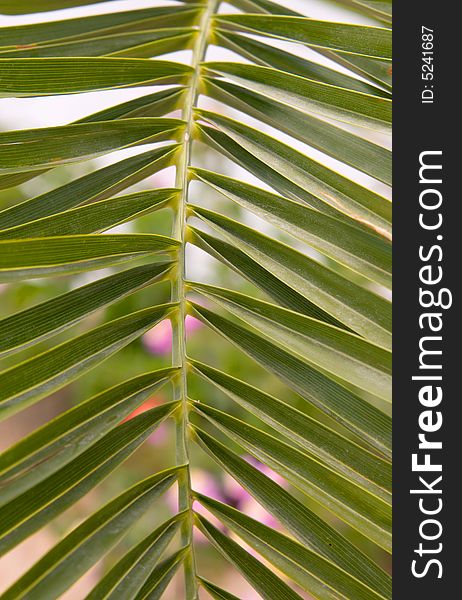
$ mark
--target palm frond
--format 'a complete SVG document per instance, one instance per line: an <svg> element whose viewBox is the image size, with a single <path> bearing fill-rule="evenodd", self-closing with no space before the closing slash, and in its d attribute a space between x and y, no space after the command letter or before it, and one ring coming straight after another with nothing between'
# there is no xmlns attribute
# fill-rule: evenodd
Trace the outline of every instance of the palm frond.
<svg viewBox="0 0 462 600"><path fill-rule="evenodd" d="M35 14L35 23L1 27L0 97L30 99L132 89L138 95L63 125L0 132L0 187L3 196L70 166L110 155L111 162L40 193L12 197L0 212L0 282L9 287L34 279L63 282L60 292L0 318L0 418L5 421L85 375L166 319L172 324L172 364L152 371L119 373L113 385L81 399L0 454L0 552L1 556L59 517L127 461L162 422L174 424L176 441L168 469L129 484L64 536L2 594L4 600L57 598L107 555L113 557L87 599L160 599L182 567L184 598L236 599L232 592L205 577L196 558L196 528L224 562L240 573L262 598L277 600L302 598L380 600L391 599L390 577L383 567L391 547L391 420L389 414L391 366L391 201L391 155L388 145L391 121L391 1L341 0L353 17L347 24L327 17L316 18L269 0L232 0L233 12L227 15L219 0L193 1L114 12L108 0L94 14L86 11L92 0L0 1L0 14L15 15ZM185 322L192 316L240 352L241 361L252 361L279 383L274 393L200 356L190 357ZM191 475L197 451L217 469L231 477L279 523L277 530L193 487ZM189 275L189 246L220 263L228 276L213 284ZM170 487L177 487L177 511L169 518L142 520ZM175 185L141 190L133 186L169 167L175 167ZM169 286L169 299L141 306L129 304L139 291L154 292L159 284ZM130 418L163 385L170 390L172 399ZM128 549L118 543L136 528L140 534ZM190 51L190 62L170 60L169 52ZM165 211L172 216L168 235L158 225ZM146 218L154 228L146 234L132 227ZM57 9L55 19L43 21L40 13ZM63 10L80 7L81 17ZM201 381L199 398L191 380ZM213 47L225 50L214 61Z"/></svg>

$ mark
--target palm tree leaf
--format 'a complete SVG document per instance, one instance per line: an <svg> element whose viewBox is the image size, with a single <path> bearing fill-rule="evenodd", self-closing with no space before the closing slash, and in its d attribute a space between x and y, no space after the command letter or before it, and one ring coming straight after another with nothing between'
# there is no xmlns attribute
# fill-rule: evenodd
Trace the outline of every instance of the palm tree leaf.
<svg viewBox="0 0 462 600"><path fill-rule="evenodd" d="M257 388L197 361L190 361L195 373L197 373L207 381L212 383L237 403L275 429L280 429L288 441L296 444L315 455L332 469L350 478L358 484L388 500L391 489L391 465L382 458L375 455L335 432L306 414Z"/></svg>
<svg viewBox="0 0 462 600"><path fill-rule="evenodd" d="M201 504L242 539L269 561L278 569L286 574L304 590L321 598L335 599L339 597L375 600L385 597L374 592L322 557L307 549L302 545L275 530L251 518L237 510L210 498L197 493L196 497Z"/></svg>
<svg viewBox="0 0 462 600"><path fill-rule="evenodd" d="M193 304L194 314L230 340L258 362L266 369L272 372L304 398L325 412L382 452L389 453L391 425L389 417L361 398L318 371L313 369L306 363L296 358L248 328L243 327L201 306Z"/></svg>
<svg viewBox="0 0 462 600"><path fill-rule="evenodd" d="M345 67L352 72L362 75L372 83L377 83L389 90L391 89L391 68L389 62L365 57L360 55L348 54L341 53L328 49L324 49L319 47L315 49L319 54ZM271 15L282 15L300 18L307 16L291 10L276 3L266 0L232 0L235 6L242 4L244 11L255 13L263 13ZM355 3L356 8L358 5L358 0L340 0L347 3ZM385 4L389 3L389 0L385 0ZM371 5L375 1L371 0ZM249 4L251 9L247 8Z"/></svg>
<svg viewBox="0 0 462 600"><path fill-rule="evenodd" d="M113 234L104 236L92 235L81 235L40 238L28 238L24 240L6 240L0 241L0 281L11 281L28 278L46 277L52 274L69 274L114 265L138 257L148 256L158 253L167 253L177 249L178 243L173 238L152 234Z"/></svg>
<svg viewBox="0 0 462 600"><path fill-rule="evenodd" d="M41 12L72 7L79 6L83 6L96 3L92 0L26 0L19 5L13 0L1 0L0 7L1 12L8 14L23 14L33 12ZM101 0L99 1L106 2L111 0Z"/></svg>
<svg viewBox="0 0 462 600"><path fill-rule="evenodd" d="M391 286L391 244L385 239L367 231L362 230L303 205L229 177L201 169L194 169L191 174L198 179L209 184L232 200L278 227L318 250L318 251L365 276L386 286ZM203 210L199 207L193 206L197 214L201 215Z"/></svg>
<svg viewBox="0 0 462 600"><path fill-rule="evenodd" d="M85 202L102 200L108 198L134 184L157 171L169 166L173 161L178 151L178 144L161 147L136 155L88 174L61 186L6 209L0 212L0 229L5 229L13 227L68 210ZM29 178L29 172L24 174Z"/></svg>
<svg viewBox="0 0 462 600"><path fill-rule="evenodd" d="M153 569L146 582L136 596L134 600L157 600L161 598L166 588L175 574L179 566L185 558L187 554L187 549L180 549L167 559Z"/></svg>
<svg viewBox="0 0 462 600"><path fill-rule="evenodd" d="M142 215L159 210L173 204L179 197L179 190L171 189L147 190L98 202L58 213L20 226L0 231L0 239L13 239L75 235L105 231L111 228Z"/></svg>
<svg viewBox="0 0 462 600"><path fill-rule="evenodd" d="M212 437L198 428L194 428L195 435L202 447L268 511L275 516L294 537L309 548L322 555L377 591L389 598L391 591L390 577L340 533L299 501L290 493L267 476Z"/></svg>
<svg viewBox="0 0 462 600"><path fill-rule="evenodd" d="M374 177L391 186L391 152L387 149L350 132L299 110L289 105L269 99L263 95L227 81L216 79L204 79L204 93L252 116L284 132L316 149L321 151L346 164L358 169L368 175Z"/></svg>
<svg viewBox="0 0 462 600"><path fill-rule="evenodd" d="M90 445L94 444L111 429L121 422L174 376L178 370L171 368L143 374L104 391L66 411L15 444L0 455L0 483L5 488L5 483L14 479L15 483L14 489L2 491L2 501L19 494L50 475L80 454Z"/></svg>
<svg viewBox="0 0 462 600"><path fill-rule="evenodd" d="M237 247L197 229L191 228L189 234L195 244L231 268L250 281L281 305L306 315L342 328L344 325L306 298L284 283Z"/></svg>
<svg viewBox="0 0 462 600"><path fill-rule="evenodd" d="M38 596L45 594L50 600L58 597L91 566L125 535L130 528L150 507L155 500L172 485L178 475L178 469L176 468L155 475L135 485L107 504L76 528L48 552L12 586L3 595L6 600L22 596L26 593Z"/></svg>
<svg viewBox="0 0 462 600"><path fill-rule="evenodd" d="M247 552L233 540L222 533L208 521L204 518L196 513L196 520L201 530L223 555L234 564L257 591L265 598L277 598L281 600L300 600L301 597L294 591L283 581L254 557Z"/></svg>
<svg viewBox="0 0 462 600"><path fill-rule="evenodd" d="M377 59L366 58L362 56L345 55L341 56L328 52L325 55L329 58L333 58L341 65L347 68L351 71L381 86L386 90L391 91L392 75L392 67L390 62Z"/></svg>
<svg viewBox="0 0 462 600"><path fill-rule="evenodd" d="M62 57L107 56L138 58L160 55L176 50L190 48L198 31L192 28L176 28L172 27L145 31L113 34L83 39L42 44L33 48L25 47L9 50L0 50L0 58L21 58Z"/></svg>
<svg viewBox="0 0 462 600"><path fill-rule="evenodd" d="M93 312L118 300L146 286L164 279L167 275L173 263L169 262L159 262L129 269L96 281L14 314L0 320L0 356L14 352L43 340L73 325Z"/></svg>
<svg viewBox="0 0 462 600"><path fill-rule="evenodd" d="M300 16L300 13L298 13L285 6L270 0L231 0L230 4L245 12L254 13L261 13L278 14L292 16Z"/></svg>
<svg viewBox="0 0 462 600"><path fill-rule="evenodd" d="M387 300L330 270L320 263L286 245L222 215L205 209L195 209L195 213L222 234L229 242L237 245L251 257L289 286L308 298L315 304L351 329L378 345L389 348L391 343L390 320L391 306Z"/></svg>
<svg viewBox="0 0 462 600"><path fill-rule="evenodd" d="M210 595L214 600L239 600L239 598L220 588L214 584L207 580L203 578L198 578L201 585Z"/></svg>
<svg viewBox="0 0 462 600"><path fill-rule="evenodd" d="M288 198L305 203L320 211L360 227L368 227L386 237L390 237L391 204L388 200L348 179L273 138L250 127L219 115L201 110L199 115L220 128L219 130L203 125L199 125L203 140L240 164L260 179Z"/></svg>
<svg viewBox="0 0 462 600"><path fill-rule="evenodd" d="M22 186L0 195L0 281L7 309L0 317L0 418L32 419L32 430L0 454L0 553L8 552L40 530L56 538L55 545L2 594L2 598L59 598L97 564L99 581L85 592L88 599L129 597L135 600L159 600L170 592L195 600L203 593L222 600L237 600L233 571L240 571L254 593L269 600L312 598L390 600L392 593L388 572L391 525L391 420L390 414L391 278L390 124L391 118L391 0L343 0L328 9L325 0L309 16L272 0L230 0L232 15L221 9L221 0L189 0L129 10L92 0L0 1L0 13L21 17L6 17L0 42L0 89L8 117L9 98L20 97L14 111L37 107L40 128L28 129L25 122L0 133L0 191ZM173 468L153 474L168 459L152 455L147 478L133 485L116 478L140 457L144 473L146 453L134 455L160 423L165 431L175 430ZM215 584L202 577L203 559L214 546L220 552ZM65 103L79 118L53 127L46 112ZM65 510L71 519L87 494L82 521L69 533L58 535ZM196 480L195 465L210 470L220 489L212 494ZM45 402L54 414L33 426L37 408L26 409L59 391ZM163 332L172 357L151 356L151 336L161 343ZM246 509L266 510L279 524L271 529ZM206 326L190 345L191 315ZM151 504L174 484L157 517ZM110 489L120 494L102 506ZM85 111L91 92L98 102ZM178 510L171 516L171 500L176 496ZM133 526L130 539L115 547ZM175 579L181 565L184 586Z"/></svg>
<svg viewBox="0 0 462 600"><path fill-rule="evenodd" d="M156 565L160 557L177 532L182 521L185 517L184 513L171 518L147 536L133 548L104 576L87 596L85 600L106 600L120 598L134 598Z"/></svg>
<svg viewBox="0 0 462 600"><path fill-rule="evenodd" d="M290 353L303 359L338 379L352 384L391 402L391 353L366 341L362 338L302 315L233 291L204 284L192 284L193 289L212 299L235 315L248 323L261 334L271 339L275 344L279 344Z"/></svg>
<svg viewBox="0 0 462 600"><path fill-rule="evenodd" d="M127 101L97 112L92 114L77 121L75 123L106 121L123 118L152 117L160 117L181 107L182 101L186 92L185 88L181 86L173 86L168 88ZM157 151L164 149L164 148L157 148Z"/></svg>
<svg viewBox="0 0 462 600"><path fill-rule="evenodd" d="M117 32L138 31L184 25L192 25L196 23L200 14L197 4L188 6L162 7L152 7L145 9L117 12L67 19L13 26L3 28L2 37L2 47L12 47L31 44L41 45L55 41L74 39L86 39ZM29 2L21 2L21 8L27 9L23 12L32 12L39 4L44 6L44 2ZM55 8L65 8L64 4L68 0L58 0L54 3L50 0L49 4L55 4ZM6 4L11 4L11 9L15 3L3 0L0 5L6 13ZM85 4L76 1L75 5Z"/></svg>
<svg viewBox="0 0 462 600"><path fill-rule="evenodd" d="M0 414L3 418L29 405L55 390L59 389L83 373L109 357L153 326L160 320L169 316L176 305L168 304L139 311L104 324L10 368L0 373Z"/></svg>
<svg viewBox="0 0 462 600"><path fill-rule="evenodd" d="M179 103L185 90L179 86L172 89L165 90L97 112L75 122L77 124L109 120L127 117L159 117L178 108ZM140 160L149 156L159 156L158 160L153 160L153 165L132 175L125 180L124 184L119 184L121 190L150 174L149 169L153 171L169 166L168 162L173 160L178 146L173 145L169 147L161 147L125 160L100 170L103 174L118 166L121 170L130 164L136 164L136 160ZM47 172L50 169L42 169L10 174L0 175L0 190L21 184ZM61 187L67 189L66 184L53 191L59 192ZM98 183L95 178L95 188Z"/></svg>
<svg viewBox="0 0 462 600"><path fill-rule="evenodd" d="M186 83L191 73L191 67L170 61L145 61L137 58L91 57L82 58L52 57L50 58L0 58L0 96L35 96L65 94L137 86L165 85L171 83Z"/></svg>
<svg viewBox="0 0 462 600"><path fill-rule="evenodd" d="M316 48L329 49L348 54L358 54L362 56L385 59L391 59L391 30L386 28L318 20L293 16L271 15L252 15L233 14L215 16L215 22L222 26L253 33L276 37L305 44Z"/></svg>
<svg viewBox="0 0 462 600"><path fill-rule="evenodd" d="M97 156L112 150L119 149L136 144L175 138L181 129L182 121L175 119L155 118L127 119L105 122L85 123L23 131L0 132L0 158L2 165L1 172L5 173L33 169L50 168L78 160L82 160Z"/></svg>
<svg viewBox="0 0 462 600"><path fill-rule="evenodd" d="M247 59L259 65L273 68L306 78L341 88L358 91L366 94L390 98L389 93L369 83L350 76L276 47L271 46L260 41L232 31L217 29L215 35L220 44L232 50Z"/></svg>
<svg viewBox="0 0 462 600"><path fill-rule="evenodd" d="M391 23L392 9L392 4L391 0L340 0L342 3L355 9L362 14L370 15L371 16L386 23Z"/></svg>
<svg viewBox="0 0 462 600"><path fill-rule="evenodd" d="M22 493L13 498L2 507L2 513L5 517L4 525L0 530L0 553L3 554L68 508L95 486L133 453L137 448L173 410L177 408L177 403L170 403L148 411L126 423L114 428L80 455L60 469Z"/></svg>
<svg viewBox="0 0 462 600"><path fill-rule="evenodd" d="M325 507L354 528L383 548L389 550L391 546L391 507L380 498L361 489L351 482L330 471L305 452L301 451L279 439L209 406L204 405L196 406L196 410L257 458L267 464L311 498Z"/></svg>
<svg viewBox="0 0 462 600"><path fill-rule="evenodd" d="M317 114L344 122L368 127L381 131L389 129L391 121L391 103L388 99L330 85L271 68L261 66L227 62L208 62L203 65L204 74L212 76L228 77L237 82L280 102L285 102L307 112Z"/></svg>

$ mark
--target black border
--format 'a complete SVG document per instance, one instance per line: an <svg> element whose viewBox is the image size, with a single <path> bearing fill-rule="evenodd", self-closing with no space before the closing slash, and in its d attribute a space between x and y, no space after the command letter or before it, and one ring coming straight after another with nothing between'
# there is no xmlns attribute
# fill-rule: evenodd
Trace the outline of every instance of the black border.
<svg viewBox="0 0 462 600"><path fill-rule="evenodd" d="M458 584L462 570L461 536L462 480L461 455L462 431L460 379L462 379L462 354L459 341L462 330L458 305L461 287L462 191L459 180L462 176L461 150L458 142L462 128L459 114L462 108L460 66L462 25L457 13L458 3L422 0L418 2L394 2L393 48L394 110L393 120L394 242L393 267L394 295L393 324L394 328L393 359L394 390L393 427L393 598L397 600L444 600L462 597ZM424 578L417 579L412 575L411 566L419 540L419 526L421 519L416 496L410 495L410 489L415 488L419 477L411 470L411 456L417 450L418 416L422 408L418 401L419 384L410 379L417 371L419 354L418 343L422 333L419 329L418 318L421 311L418 299L420 262L418 255L419 245L431 245L435 234L423 231L418 225L419 205L419 155L423 150L443 150L443 220L442 234L444 285L453 291L453 307L444 312L443 343L443 425L440 435L444 445L441 454L443 465L443 510L439 516L443 524L441 561L444 566L441 580L436 577L437 569L432 568ZM421 92L425 83L421 76L421 26L434 28L434 104L421 104Z"/></svg>

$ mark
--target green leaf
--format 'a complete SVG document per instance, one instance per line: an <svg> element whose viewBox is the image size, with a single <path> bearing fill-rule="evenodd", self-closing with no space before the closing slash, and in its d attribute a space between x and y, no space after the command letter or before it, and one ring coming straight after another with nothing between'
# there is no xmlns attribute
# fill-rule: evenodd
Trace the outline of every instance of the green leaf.
<svg viewBox="0 0 462 600"><path fill-rule="evenodd" d="M194 41L197 31L191 28L176 28L172 27L147 31L114 34L95 37L81 40L61 41L43 44L31 48L27 46L10 50L0 50L0 58L22 58L65 57L108 56L139 58L156 56L177 50L184 50L190 48Z"/></svg>
<svg viewBox="0 0 462 600"><path fill-rule="evenodd" d="M318 598L329 598L333 600L339 597L373 600L386 597L374 592L334 565L324 558L274 529L262 524L239 511L213 499L200 494L195 494L198 501L216 517L278 569L287 575L306 592L314 594Z"/></svg>
<svg viewBox="0 0 462 600"><path fill-rule="evenodd" d="M342 3L358 11L359 13L373 17L386 23L391 23L392 19L392 0L338 0Z"/></svg>
<svg viewBox="0 0 462 600"><path fill-rule="evenodd" d="M201 208L200 212L194 211L207 223L222 234L231 243L237 245L252 258L288 285L350 328L375 344L389 348L391 343L391 307L389 302L382 297L345 278L304 254L274 239L257 232L253 229L217 213Z"/></svg>
<svg viewBox="0 0 462 600"><path fill-rule="evenodd" d="M79 336L27 360L0 373L0 416L4 418L60 388L101 362L138 337L162 319L168 317L176 305L168 304L152 308L145 309L106 323Z"/></svg>
<svg viewBox="0 0 462 600"><path fill-rule="evenodd" d="M390 62L377 59L366 58L362 56L343 56L327 51L325 54L327 58L334 59L338 64L359 75L381 86L390 92L392 87L392 66Z"/></svg>
<svg viewBox="0 0 462 600"><path fill-rule="evenodd" d="M145 412L127 423L116 426L102 438L62 468L37 484L31 489L19 494L3 506L1 510L5 517L4 525L0 529L0 553L4 553L53 519L86 494L133 453L136 449L177 406L175 402Z"/></svg>
<svg viewBox="0 0 462 600"><path fill-rule="evenodd" d="M239 600L239 598L220 588L211 582L201 577L199 581L201 585L210 595L214 600Z"/></svg>
<svg viewBox="0 0 462 600"><path fill-rule="evenodd" d="M201 110L199 115L215 125L218 129L199 124L199 129L204 141L245 168L284 196L305 203L319 211L361 228L367 227L387 238L391 237L391 203L381 196L361 186L268 135L225 117Z"/></svg>
<svg viewBox="0 0 462 600"><path fill-rule="evenodd" d="M275 344L287 349L287 352L309 362L312 366L341 380L376 395L385 400L391 401L391 353L366 341L362 338L313 319L246 295L222 288L203 284L192 283L191 287L224 307L235 315L248 323L262 335L268 338Z"/></svg>
<svg viewBox="0 0 462 600"><path fill-rule="evenodd" d="M68 210L85 202L103 200L127 188L159 170L169 166L174 161L179 149L179 145L168 145L133 156L93 172L38 196L6 209L0 212L0 229L5 229L13 227Z"/></svg>
<svg viewBox="0 0 462 600"><path fill-rule="evenodd" d="M310 146L391 186L391 152L387 149L346 130L338 127L286 104L269 99L263 95L226 81L217 79L213 80L204 79L204 93L285 132Z"/></svg>
<svg viewBox="0 0 462 600"><path fill-rule="evenodd" d="M340 533L299 501L291 494L257 469L231 451L225 446L198 428L194 428L197 439L206 452L239 483L268 511L275 516L294 537L307 547L324 556L378 592L384 593L386 597L391 597L391 578Z"/></svg>
<svg viewBox="0 0 462 600"><path fill-rule="evenodd" d="M270 570L255 558L247 552L233 540L222 533L202 516L196 513L195 518L200 529L215 546L242 574L249 582L255 590L265 598L272 598L280 600L301 600L300 596Z"/></svg>
<svg viewBox="0 0 462 600"><path fill-rule="evenodd" d="M175 553L156 567L149 576L146 582L134 599L135 600L157 600L161 598L166 588L175 574L179 566L183 561L189 550L182 548Z"/></svg>
<svg viewBox="0 0 462 600"><path fill-rule="evenodd" d="M391 464L330 429L321 423L286 403L246 383L202 363L190 361L193 370L205 380L213 384L242 407L285 435L287 439L312 453L334 470L353 480L359 485L376 493L385 499L389 499L391 488Z"/></svg>
<svg viewBox="0 0 462 600"><path fill-rule="evenodd" d="M308 496L380 546L389 551L391 547L391 506L380 498L367 492L347 479L334 473L316 460L306 452L301 451L279 439L209 406L196 404L195 409L221 430L226 432L229 436L257 458L279 473Z"/></svg>
<svg viewBox="0 0 462 600"><path fill-rule="evenodd" d="M209 325L240 348L269 371L273 373L303 397L383 453L389 455L391 443L391 425L390 418L360 397L317 370L313 369L309 364L295 357L250 329L241 326L197 304L192 304L193 314Z"/></svg>
<svg viewBox="0 0 462 600"><path fill-rule="evenodd" d="M391 30L386 28L328 21L322 21L304 17L264 15L232 14L233 15L215 15L214 22L220 26L305 44L311 47L333 50L344 53L391 60L392 54Z"/></svg>
<svg viewBox="0 0 462 600"><path fill-rule="evenodd" d="M125 222L135 219L142 215L159 210L173 204L179 198L179 190L165 188L158 190L147 190L98 202L73 209L6 230L0 231L0 239L13 239L86 234L105 231Z"/></svg>
<svg viewBox="0 0 462 600"><path fill-rule="evenodd" d="M193 25L197 22L200 12L197 4L188 6L170 6L154 7L138 10L115 12L90 16L80 16L76 18L6 27L2 28L1 47L16 47L30 44L36 45L59 40L90 38L117 32L144 31L151 29ZM31 12L38 6L39 2L22 0L20 4L3 0L0 4L0 12L2 6L10 5L10 11L14 8ZM50 0L49 4L64 8L64 3L70 0ZM75 1L75 5L84 3ZM43 0L39 5L44 5Z"/></svg>
<svg viewBox="0 0 462 600"><path fill-rule="evenodd" d="M48 552L12 586L3 595L5 600L21 598L27 596L52 600L59 597L65 590L94 564L127 533L130 528L151 506L158 497L171 486L177 477L178 469L176 468L155 475L137 484L107 504L76 528Z"/></svg>
<svg viewBox="0 0 462 600"><path fill-rule="evenodd" d="M42 12L78 6L82 6L94 4L95 0L24 0L19 4L14 0L0 0L0 11L5 14L24 14L32 12ZM107 2L111 0L97 0L100 2Z"/></svg>
<svg viewBox="0 0 462 600"><path fill-rule="evenodd" d="M174 263L166 262L161 262L141 266L126 270L96 281L14 314L0 320L0 355L11 353L47 338L73 325L93 312L114 302L144 287L161 280L166 276Z"/></svg>
<svg viewBox="0 0 462 600"><path fill-rule="evenodd" d="M372 95L390 98L389 93L367 82L354 78L349 75L306 59L276 47L268 45L260 41L231 31L217 30L215 35L220 44L230 49L253 62L262 66L270 67L309 79L344 88Z"/></svg>
<svg viewBox="0 0 462 600"><path fill-rule="evenodd" d="M0 133L0 150L1 172L5 173L36 169L50 168L64 164L94 157L113 150L120 149L140 143L149 143L178 137L183 125L179 119L153 118L139 118L103 122L83 123L55 127L13 131Z"/></svg>
<svg viewBox="0 0 462 600"><path fill-rule="evenodd" d="M109 235L78 235L58 237L36 238L0 241L0 282L11 281L22 279L68 274L114 265L133 258L174 251L178 247L178 242L171 238L154 234L113 234Z"/></svg>
<svg viewBox="0 0 462 600"><path fill-rule="evenodd" d="M189 232L191 240L194 244L219 260L254 284L281 305L306 315L340 327L345 327L340 322L314 304L273 275L237 247L197 229L191 228Z"/></svg>
<svg viewBox="0 0 462 600"><path fill-rule="evenodd" d="M160 557L177 532L185 517L184 513L172 518L157 528L134 547L120 560L113 566L86 597L86 600L117 600L117 598L134 598L156 565Z"/></svg>
<svg viewBox="0 0 462 600"><path fill-rule="evenodd" d="M31 171L27 172L15 173L3 175L0 175L0 190L8 189L9 188L20 185L29 180L39 176L47 171L46 168L45 170Z"/></svg>
<svg viewBox="0 0 462 600"><path fill-rule="evenodd" d="M134 58L93 57L79 58L69 58L53 57L51 58L0 58L0 96L35 96L64 94L140 86L163 85L173 83L186 83L192 71L189 66L169 61L151 61Z"/></svg>
<svg viewBox="0 0 462 600"><path fill-rule="evenodd" d="M87 123L127 117L159 117L178 108L178 104L183 96L184 88L176 87L142 97L90 115L74 123ZM178 146L171 145L163 147L123 160L118 163L122 167L141 159L156 154L163 155L148 168L155 171L159 170L174 158ZM47 172L48 169L42 169L4 175L0 175L0 190L20 184ZM133 174L124 184L120 184L120 190L131 185L130 180L134 183L150 174L147 169ZM99 170L107 173L114 165ZM66 184L54 190L68 189Z"/></svg>
<svg viewBox="0 0 462 600"><path fill-rule="evenodd" d="M180 107L186 91L185 87L175 86L154 93L145 95L111 107L90 115L75 122L76 123L106 121L123 118L152 117L160 117L167 113L172 112ZM156 150L166 150L165 146Z"/></svg>
<svg viewBox="0 0 462 600"><path fill-rule="evenodd" d="M230 4L240 9L241 11L251 13L264 13L299 16L301 15L290 9L285 6L270 0L231 0Z"/></svg>
<svg viewBox="0 0 462 600"><path fill-rule="evenodd" d="M387 90L391 90L391 69L389 61L382 61L358 55L339 53L335 51L319 47L312 49L323 56L346 68L352 72L360 74L370 81L384 86ZM232 4L243 7L243 11L254 13L266 13L272 15L280 15L291 16L304 19L307 16L291 10L268 0L232 0ZM356 0L340 0L346 3L350 3L354 2L357 4ZM371 5L376 0L370 0ZM385 0L386 4L390 2L390 0Z"/></svg>
<svg viewBox="0 0 462 600"><path fill-rule="evenodd" d="M0 13L25 16L4 18L0 39L0 98L20 97L18 107L40 96L39 104L77 103L57 96L77 94L84 118L58 126L33 129L5 122L0 137L0 190L21 186L0 196L0 278L7 300L0 331L0 422L47 397L73 389L72 403L59 406L50 420L45 415L0 456L0 554L11 550L41 530L58 527L56 545L4 592L1 598L47 600L67 596L77 581L96 566L99 577L84 592L88 599L159 600L170 594L194 600L204 595L223 600L237 600L220 578L205 579L196 526L224 557L212 557L232 578L239 570L249 584L248 593L270 600L311 598L391 600L391 579L383 569L389 564L391 484L390 355L391 227L390 175L391 71L391 0L340 0L341 11L352 13L345 23L330 21L329 0L321 0L312 15L298 13L281 0L230 0L230 15L219 0L181 0L122 11L116 2L85 0L0 0ZM272 530L235 505L202 496L191 487L199 455L209 460L211 477L230 476L283 526ZM173 468L131 486L135 472L124 483L120 478L158 424L174 432ZM171 354L136 370L123 368L123 357L140 351L140 337L161 322L171 327ZM190 314L202 321L219 342L212 367L188 356L202 346L200 336L191 346L185 336ZM105 503L112 489L119 495L102 508L88 505L74 531L59 532L64 516L90 494ZM212 260L213 285L188 280L191 252L205 251ZM151 502L174 483L178 514L165 517L165 498L158 514ZM234 348L236 363L231 371L220 364L220 346ZM147 404L164 384L166 402L146 411ZM232 376L248 357L250 370L242 381ZM115 371L111 385L97 379L99 370ZM98 108L84 108L89 92L98 95ZM271 381L279 381L277 397L270 395ZM134 532L114 549L133 525ZM155 306L166 293L169 303ZM175 171L175 182L162 187Z"/></svg>
<svg viewBox="0 0 462 600"><path fill-rule="evenodd" d="M281 71L271 68L234 62L208 62L203 65L203 72L210 76L229 77L242 85L273 99L296 107L301 110L355 125L364 126L381 131L387 131L391 123L391 101L386 98L334 86Z"/></svg>
<svg viewBox="0 0 462 600"><path fill-rule="evenodd" d="M175 375L177 369L171 368L143 374L106 390L66 411L53 419L0 454L0 485L2 485L2 503L28 489L33 485L47 477L85 451L87 447L95 443L111 429L120 423Z"/></svg>
<svg viewBox="0 0 462 600"><path fill-rule="evenodd" d="M201 169L192 169L192 176L210 185L215 189L234 201L326 255L336 261L366 277L383 285L391 286L391 246L390 242L370 232L356 228L344 222L321 213L304 205L229 177ZM193 210L201 216L203 209L193 205Z"/></svg>

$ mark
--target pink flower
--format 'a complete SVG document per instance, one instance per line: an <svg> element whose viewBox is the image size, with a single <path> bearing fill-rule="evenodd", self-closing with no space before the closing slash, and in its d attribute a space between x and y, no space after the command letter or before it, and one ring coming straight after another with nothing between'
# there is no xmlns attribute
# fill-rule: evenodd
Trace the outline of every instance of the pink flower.
<svg viewBox="0 0 462 600"><path fill-rule="evenodd" d="M170 353L172 348L172 327L171 322L168 318L159 323L145 334L143 337L143 343L147 350L152 353L155 354L165 355ZM187 315L185 321L186 336L192 333L203 326L202 322L190 315Z"/></svg>

